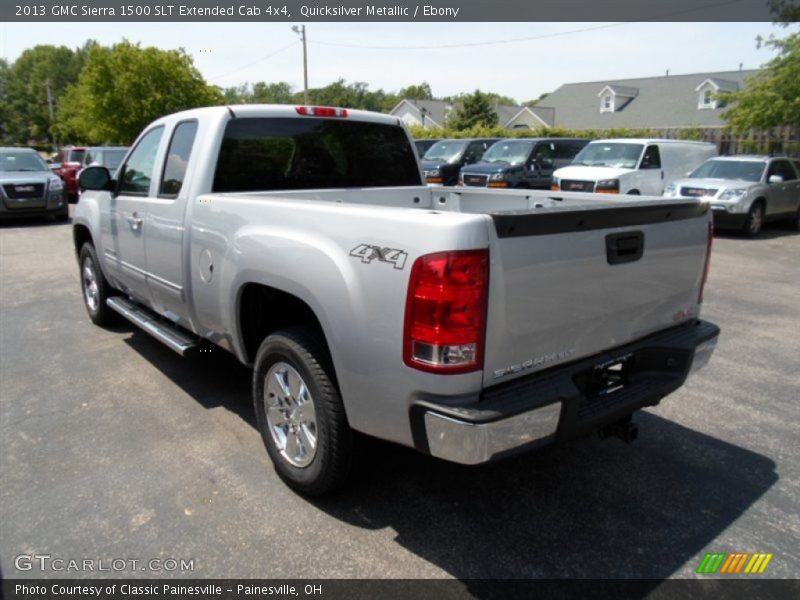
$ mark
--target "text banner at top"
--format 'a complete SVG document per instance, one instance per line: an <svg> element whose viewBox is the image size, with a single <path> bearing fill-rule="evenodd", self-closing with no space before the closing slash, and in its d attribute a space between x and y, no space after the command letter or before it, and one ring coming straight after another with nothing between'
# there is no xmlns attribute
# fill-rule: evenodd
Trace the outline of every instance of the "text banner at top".
<svg viewBox="0 0 800 600"><path fill-rule="evenodd" d="M389 0L385 4L367 1L339 0L309 2L300 0L191 0L184 1L154 0L35 0L28 2L16 0L3 0L0 4L0 22L215 22L489 22L567 22L571 21L634 22L710 22L769 21L773 19L766 0L431 0L424 2L413 0Z"/></svg>

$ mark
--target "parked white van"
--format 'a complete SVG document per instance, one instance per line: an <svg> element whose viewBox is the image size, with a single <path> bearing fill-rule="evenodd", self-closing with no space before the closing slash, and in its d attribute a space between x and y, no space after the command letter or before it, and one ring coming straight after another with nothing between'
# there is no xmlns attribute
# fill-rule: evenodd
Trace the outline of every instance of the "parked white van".
<svg viewBox="0 0 800 600"><path fill-rule="evenodd" d="M662 195L665 187L683 177L706 160L717 155L715 144L677 140L649 139L610 139L593 141L583 148L570 165L554 172L552 189L561 191L643 195Z"/></svg>

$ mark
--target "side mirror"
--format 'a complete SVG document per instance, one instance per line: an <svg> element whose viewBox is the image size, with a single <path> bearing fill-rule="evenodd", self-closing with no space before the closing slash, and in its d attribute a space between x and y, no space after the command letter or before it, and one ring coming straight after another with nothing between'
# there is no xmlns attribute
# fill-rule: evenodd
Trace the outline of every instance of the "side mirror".
<svg viewBox="0 0 800 600"><path fill-rule="evenodd" d="M112 178L107 168L102 166L88 166L79 173L78 183L80 187L87 190L104 191L113 191Z"/></svg>
<svg viewBox="0 0 800 600"><path fill-rule="evenodd" d="M784 180L782 176L778 174L774 174L769 176L768 182L771 183L782 183Z"/></svg>

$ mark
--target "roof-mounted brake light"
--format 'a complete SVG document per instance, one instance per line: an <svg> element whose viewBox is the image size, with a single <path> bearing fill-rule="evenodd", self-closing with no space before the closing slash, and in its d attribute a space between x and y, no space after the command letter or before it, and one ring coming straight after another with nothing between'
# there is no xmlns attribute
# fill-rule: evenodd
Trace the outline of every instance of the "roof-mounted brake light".
<svg viewBox="0 0 800 600"><path fill-rule="evenodd" d="M348 113L347 109L330 107L312 106L296 106L296 112L300 115L306 116L329 117L335 117L344 118L348 117Z"/></svg>

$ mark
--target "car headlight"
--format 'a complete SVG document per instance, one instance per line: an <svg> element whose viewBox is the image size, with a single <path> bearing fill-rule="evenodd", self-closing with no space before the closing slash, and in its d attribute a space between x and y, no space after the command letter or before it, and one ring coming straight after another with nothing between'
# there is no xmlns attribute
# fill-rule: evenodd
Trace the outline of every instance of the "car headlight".
<svg viewBox="0 0 800 600"><path fill-rule="evenodd" d="M673 184L668 184L664 189L663 196L674 197L678 195L677 190L677 186Z"/></svg>
<svg viewBox="0 0 800 600"><path fill-rule="evenodd" d="M719 197L720 200L739 200L747 194L748 190L747 188L730 188L722 192Z"/></svg>
<svg viewBox="0 0 800 600"><path fill-rule="evenodd" d="M59 191L63 189L63 184L62 179L59 178L55 179L51 179L49 188L51 192Z"/></svg>
<svg viewBox="0 0 800 600"><path fill-rule="evenodd" d="M595 190L598 193L619 193L620 187L620 183L618 179L607 179L605 180L599 180L596 185Z"/></svg>
<svg viewBox="0 0 800 600"><path fill-rule="evenodd" d="M499 172L490 175L489 180L494 181L504 180L505 175L503 172Z"/></svg>

